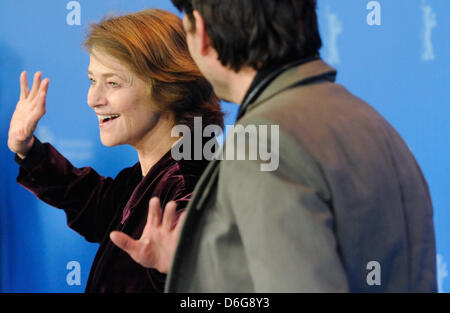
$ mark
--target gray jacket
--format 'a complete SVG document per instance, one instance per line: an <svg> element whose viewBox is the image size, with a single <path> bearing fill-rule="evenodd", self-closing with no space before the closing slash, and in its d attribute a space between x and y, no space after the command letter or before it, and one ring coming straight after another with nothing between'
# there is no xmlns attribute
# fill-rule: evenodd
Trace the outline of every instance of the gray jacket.
<svg viewBox="0 0 450 313"><path fill-rule="evenodd" d="M173 262L166 284L166 292L436 292L435 243L432 206L427 184L416 161L404 141L388 122L366 103L351 94L342 86L333 82L324 82L296 88L286 88L298 81L334 70L320 59L288 70L277 77L251 105L239 125L279 125L279 167L274 171L260 171L261 160L227 160L211 162L197 185L187 210L187 214ZM229 145L229 134L223 148Z"/></svg>

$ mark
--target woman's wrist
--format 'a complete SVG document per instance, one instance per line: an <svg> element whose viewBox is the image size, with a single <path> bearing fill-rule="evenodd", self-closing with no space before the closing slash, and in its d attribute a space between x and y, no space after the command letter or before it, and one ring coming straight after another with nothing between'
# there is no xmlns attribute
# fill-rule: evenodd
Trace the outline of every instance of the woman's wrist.
<svg viewBox="0 0 450 313"><path fill-rule="evenodd" d="M25 159L27 155L30 151L32 148L35 141L34 136L32 136L32 137L28 143L26 144L27 148L26 147L25 151L18 152L16 153L19 158L23 160L24 159Z"/></svg>

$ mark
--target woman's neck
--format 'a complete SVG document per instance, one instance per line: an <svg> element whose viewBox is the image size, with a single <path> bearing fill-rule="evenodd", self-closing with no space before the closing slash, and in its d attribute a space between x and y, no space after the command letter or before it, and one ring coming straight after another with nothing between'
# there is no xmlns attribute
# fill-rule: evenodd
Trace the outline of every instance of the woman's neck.
<svg viewBox="0 0 450 313"><path fill-rule="evenodd" d="M173 124L172 120L166 119L160 119L153 129L145 135L139 143L134 147L137 151L143 177L144 175L145 177L150 170L171 148L174 143L180 138L178 137L171 137L171 132Z"/></svg>

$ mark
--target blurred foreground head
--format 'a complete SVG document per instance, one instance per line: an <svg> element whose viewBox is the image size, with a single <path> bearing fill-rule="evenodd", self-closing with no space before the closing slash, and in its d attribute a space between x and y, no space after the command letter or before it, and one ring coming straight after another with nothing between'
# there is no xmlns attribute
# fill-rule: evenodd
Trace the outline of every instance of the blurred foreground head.
<svg viewBox="0 0 450 313"><path fill-rule="evenodd" d="M190 24L189 32L195 30L195 23L194 11L199 12L203 19L206 31L222 65L228 66L237 72L245 65L257 70L264 65L275 65L285 63L296 59L312 57L318 55L322 44L318 29L316 10L316 0L204 0L172 0L173 4L181 11L185 12Z"/></svg>

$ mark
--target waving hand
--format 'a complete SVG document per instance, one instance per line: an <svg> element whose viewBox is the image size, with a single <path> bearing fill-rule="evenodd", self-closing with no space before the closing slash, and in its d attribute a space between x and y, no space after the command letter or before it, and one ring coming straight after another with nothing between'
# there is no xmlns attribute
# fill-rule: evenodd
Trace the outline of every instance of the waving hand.
<svg viewBox="0 0 450 313"><path fill-rule="evenodd" d="M46 96L49 84L49 79L40 80L42 75L40 72L35 73L33 85L31 91L29 89L27 79L27 74L24 70L20 77L20 83L21 89L20 98L17 104L11 120L8 138L8 146L11 151L18 154L20 158L24 158L33 145L34 139L33 134L39 121L46 112L45 104L46 102Z"/></svg>

